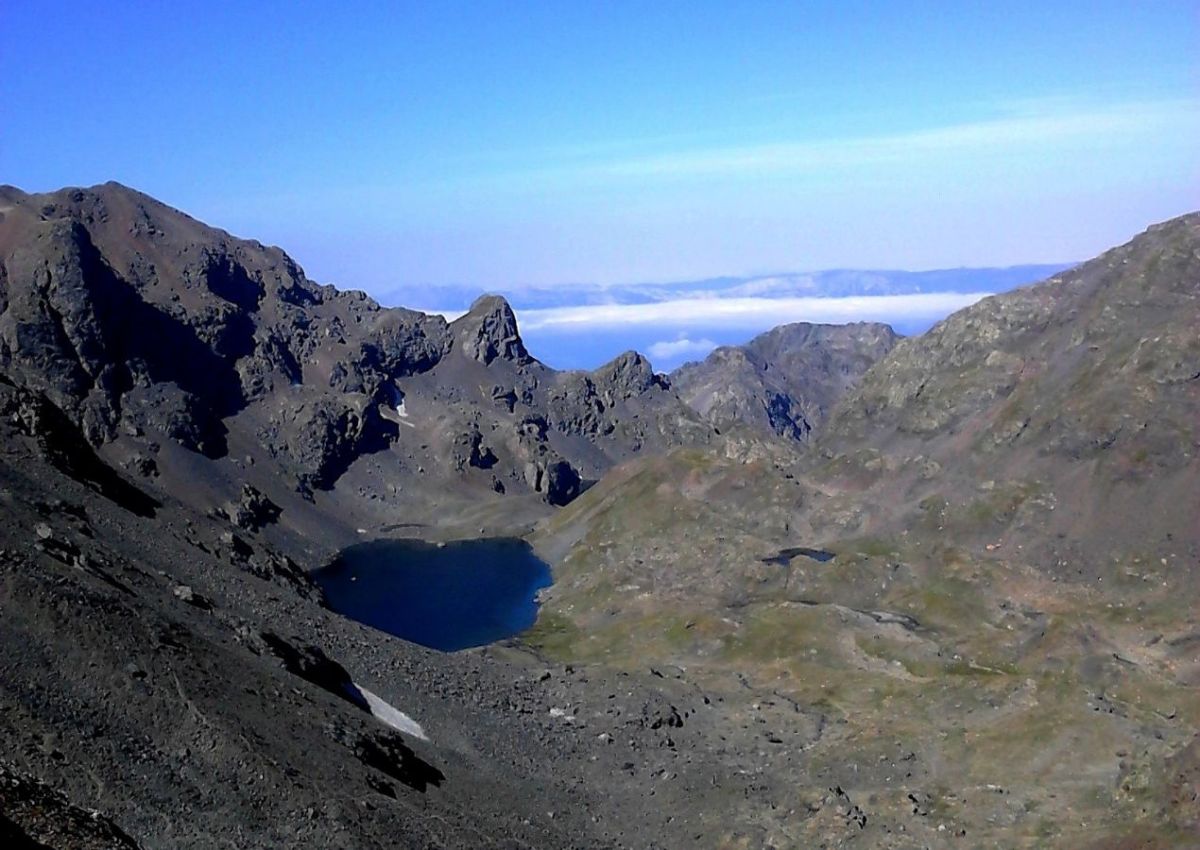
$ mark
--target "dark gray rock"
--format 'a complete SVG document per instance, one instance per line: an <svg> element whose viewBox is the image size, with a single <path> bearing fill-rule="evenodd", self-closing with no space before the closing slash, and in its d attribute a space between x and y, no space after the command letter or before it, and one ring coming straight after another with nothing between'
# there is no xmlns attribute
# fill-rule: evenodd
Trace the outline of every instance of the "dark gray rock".
<svg viewBox="0 0 1200 850"><path fill-rule="evenodd" d="M550 463L547 467L544 474L545 489L547 501L551 504L561 506L567 504L580 494L582 481L580 475L568 462L561 458Z"/></svg>
<svg viewBox="0 0 1200 850"><path fill-rule="evenodd" d="M279 506L250 484L243 484L240 498L226 503L222 510L233 525L248 531L257 531L265 526L277 521L282 511Z"/></svg>
<svg viewBox="0 0 1200 850"><path fill-rule="evenodd" d="M332 489L351 468L378 454L402 483L428 478L459 482L480 493L519 493L539 486L554 457L590 479L634 453L708 440L711 436L639 355L629 353L593 373L555 373L532 358L522 342L512 308L499 296L483 296L456 322L403 309L384 309L363 293L316 285L281 250L234 238L115 183L31 197L9 189L11 205L0 223L0 264L6 279L0 321L0 368L19 384L43 392L99 448L114 442L162 442L215 460L225 458L231 445L261 445L305 497ZM545 419L547 432L531 437L520 424L528 415ZM576 490L567 477L555 474L557 500ZM170 477L171 452L156 457L160 481ZM448 447L441 457L423 454L439 446Z"/></svg>
<svg viewBox="0 0 1200 850"><path fill-rule="evenodd" d="M515 314L504 298L494 295L483 295L474 302L467 313L451 324L450 329L454 339L454 347L466 356L487 365L498 359L520 364L528 362L530 357L518 333Z"/></svg>
<svg viewBox="0 0 1200 850"><path fill-rule="evenodd" d="M0 762L0 844L11 850L45 850L49 848L71 848L75 850L137 850L138 844L108 817L97 811L89 811L71 803L68 797L16 768Z"/></svg>

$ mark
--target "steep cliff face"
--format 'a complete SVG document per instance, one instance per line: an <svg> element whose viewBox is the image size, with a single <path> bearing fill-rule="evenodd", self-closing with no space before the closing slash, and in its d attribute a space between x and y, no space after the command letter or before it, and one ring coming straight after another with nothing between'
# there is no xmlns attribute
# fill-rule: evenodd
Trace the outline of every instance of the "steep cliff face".
<svg viewBox="0 0 1200 850"><path fill-rule="evenodd" d="M780 326L759 336L744 346L722 346L701 362L685 364L670 375L672 384L685 402L719 428L743 425L759 433L770 433L793 440L807 441L820 427L835 403L856 384L865 372L894 346L898 338L889 326L876 323L856 323L844 325L820 325L797 323Z"/></svg>
<svg viewBox="0 0 1200 850"><path fill-rule="evenodd" d="M122 434L169 439L214 459L226 455L229 424L245 411L279 401L286 424L260 424L256 429L302 486L329 487L355 455L394 438L396 429L377 414L388 382L396 377L430 369L450 347L445 321L409 311L384 311L360 293L343 293L311 283L282 251L231 237L122 186L109 184L90 190L67 190L39 197L8 191L9 206L0 225L0 261L5 269L7 304L0 316L0 366L17 381L44 390L50 399L78 420L92 442L100 446Z"/></svg>
<svg viewBox="0 0 1200 850"><path fill-rule="evenodd" d="M412 311L382 308L364 294L317 285L281 250L231 236L116 183L37 196L3 188L0 224L0 368L20 385L41 391L80 426L94 446L137 443L140 454L156 454L168 443L215 460L267 462L303 496L333 488L353 466L372 458L375 481L350 481L348 489L378 502L406 489L413 497L432 482L492 494L534 493L554 504L564 504L613 463L641 450L710 439L711 433L638 358L625 358L592 374L554 372L536 361L524 347L512 309L498 296L483 296L454 323Z"/></svg>

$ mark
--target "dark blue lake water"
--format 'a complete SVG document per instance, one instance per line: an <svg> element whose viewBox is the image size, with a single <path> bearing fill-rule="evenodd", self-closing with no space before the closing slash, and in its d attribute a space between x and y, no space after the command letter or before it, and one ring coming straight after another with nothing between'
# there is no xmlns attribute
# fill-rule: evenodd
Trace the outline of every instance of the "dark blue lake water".
<svg viewBox="0 0 1200 850"><path fill-rule="evenodd" d="M551 584L551 571L525 541L514 539L488 539L447 543L442 546L418 540L384 540L357 545L344 550L332 564L312 574L333 609L347 617L402 638L437 650L452 651L488 644L519 634L533 625L537 616L536 591Z"/></svg>

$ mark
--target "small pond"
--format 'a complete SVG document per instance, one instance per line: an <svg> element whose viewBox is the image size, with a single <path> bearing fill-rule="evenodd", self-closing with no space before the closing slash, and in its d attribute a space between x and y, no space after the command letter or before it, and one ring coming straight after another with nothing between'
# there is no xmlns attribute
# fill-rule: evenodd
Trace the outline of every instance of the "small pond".
<svg viewBox="0 0 1200 850"><path fill-rule="evenodd" d="M331 608L347 617L412 642L443 651L453 651L488 644L516 635L534 625L538 612L537 591L551 585L551 571L524 540L501 538L435 544L417 540L383 540L356 545L343 551L332 564L313 573L313 580L321 587Z"/></svg>
<svg viewBox="0 0 1200 850"><path fill-rule="evenodd" d="M806 547L794 547L781 550L777 555L762 559L764 563L777 564L785 566L798 557L804 557L818 562L825 563L835 558L835 554L825 550Z"/></svg>

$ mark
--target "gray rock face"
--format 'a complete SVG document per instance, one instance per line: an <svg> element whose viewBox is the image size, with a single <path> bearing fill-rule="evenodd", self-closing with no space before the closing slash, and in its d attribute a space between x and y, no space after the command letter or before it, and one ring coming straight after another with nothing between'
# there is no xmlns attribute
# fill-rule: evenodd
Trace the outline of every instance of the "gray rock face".
<svg viewBox="0 0 1200 850"><path fill-rule="evenodd" d="M112 184L92 190L68 190L47 196L25 196L0 225L0 259L6 270L8 304L0 318L0 366L23 383L46 391L53 402L76 417L95 446L113 440L122 421L133 431L153 432L215 459L225 454L226 420L294 385L319 381L328 374L346 376L337 389L371 393L389 377L429 365L445 349L444 322L411 313L394 313L376 328L379 307L359 294L337 292L311 284L282 252L232 238L134 192ZM298 405L293 418L301 423L284 445L299 477L321 487L329 484L346 455L359 450L359 442L378 437L361 405L330 397L322 404Z"/></svg>
<svg viewBox="0 0 1200 850"><path fill-rule="evenodd" d="M606 405L611 406L621 401L645 394L653 389L666 390L670 388L670 383L662 376L654 373L648 360L636 351L627 351L596 371L595 381L600 390L600 398Z"/></svg>
<svg viewBox="0 0 1200 850"><path fill-rule="evenodd" d="M561 506L567 504L580 494L581 486L581 479L578 472L565 460L559 459L549 464L544 473L545 489L547 499L551 504Z"/></svg>
<svg viewBox="0 0 1200 850"><path fill-rule="evenodd" d="M49 847L70 847L79 850L137 850L138 844L99 811L88 811L72 804L64 794L17 770L0 763L0 843L13 850L42 850Z"/></svg>
<svg viewBox="0 0 1200 850"><path fill-rule="evenodd" d="M654 373L646 359L635 352L627 352L592 372L569 372L560 374L547 390L545 406L548 421L553 431L574 439L581 439L598 446L615 459L623 460L640 451L661 451L679 446L712 444L715 431L680 400L665 377ZM603 471L594 465L587 473Z"/></svg>
<svg viewBox="0 0 1200 850"><path fill-rule="evenodd" d="M671 375L671 383L684 401L718 427L744 425L761 433L771 433L793 440L805 440L820 426L838 399L856 385L866 371L896 344L898 337L889 326L876 323L857 323L845 325L820 325L797 323L780 326L759 336L744 346L725 346L717 349L701 362L685 364Z"/></svg>
<svg viewBox="0 0 1200 850"><path fill-rule="evenodd" d="M454 322L451 328L455 346L465 355L486 365L499 358L519 365L531 360L519 335L515 315L503 297L492 295L484 295L477 299L466 314Z"/></svg>
<svg viewBox="0 0 1200 850"><path fill-rule="evenodd" d="M34 440L40 459L61 473L72 478L126 510L143 517L152 516L159 505L157 501L123 479L99 458L76 424L40 392L17 386L0 374L0 419L11 427L11 432Z"/></svg>
<svg viewBox="0 0 1200 850"><path fill-rule="evenodd" d="M267 525L277 521L282 511L280 507L251 484L243 484L240 499L228 502L223 508L223 512L233 524L247 531L257 531Z"/></svg>
<svg viewBox="0 0 1200 850"><path fill-rule="evenodd" d="M433 478L458 480L488 493L534 492L556 504L578 492L582 478L593 478L634 452L706 440L710 434L639 355L630 353L592 374L554 372L531 358L521 339L514 313L502 297L484 295L456 322L403 309L384 309L362 293L313 284L282 250L240 240L115 183L32 196L8 187L2 191L9 206L0 224L0 368L18 384L39 391L74 420L95 448L121 441L170 443L213 460L226 459L231 445L260 447L304 495L331 489L361 459L378 455L393 489ZM544 419L546 427L529 431L522 422Z"/></svg>

